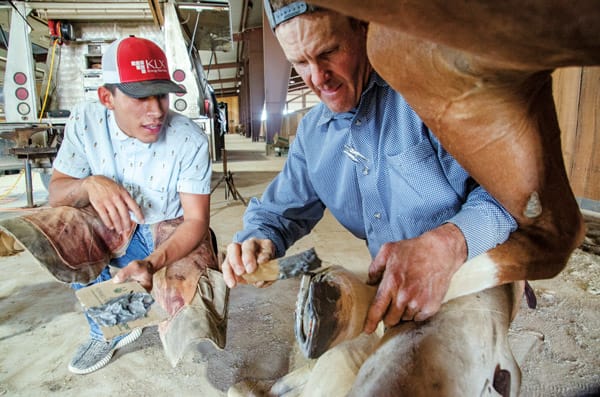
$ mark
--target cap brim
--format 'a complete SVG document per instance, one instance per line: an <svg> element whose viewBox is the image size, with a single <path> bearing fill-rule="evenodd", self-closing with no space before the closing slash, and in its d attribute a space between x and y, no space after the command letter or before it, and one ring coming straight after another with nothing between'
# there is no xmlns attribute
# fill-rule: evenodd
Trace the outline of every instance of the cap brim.
<svg viewBox="0 0 600 397"><path fill-rule="evenodd" d="M169 80L154 80L150 81L146 81L130 83L125 83L117 84L117 87L128 96L135 98L143 98L160 95L163 95L171 93L185 94L187 92L184 88Z"/></svg>

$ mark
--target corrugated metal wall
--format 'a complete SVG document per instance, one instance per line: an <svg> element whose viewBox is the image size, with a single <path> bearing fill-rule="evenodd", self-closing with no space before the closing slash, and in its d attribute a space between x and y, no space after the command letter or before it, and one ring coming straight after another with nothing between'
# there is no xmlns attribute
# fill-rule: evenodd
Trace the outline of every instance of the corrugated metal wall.
<svg viewBox="0 0 600 397"><path fill-rule="evenodd" d="M117 38L133 35L150 39L164 47L164 35L151 21L147 23L136 22L104 23L74 23L78 40L61 46L57 51L54 68L55 72L55 90L52 94L52 104L51 109L64 109L71 110L76 104L89 99L97 99L95 88L86 86L86 81L85 73L89 70L86 64L86 55L89 50L89 46L96 42L102 47L100 53L104 52L105 47ZM102 83L100 78L95 87Z"/></svg>

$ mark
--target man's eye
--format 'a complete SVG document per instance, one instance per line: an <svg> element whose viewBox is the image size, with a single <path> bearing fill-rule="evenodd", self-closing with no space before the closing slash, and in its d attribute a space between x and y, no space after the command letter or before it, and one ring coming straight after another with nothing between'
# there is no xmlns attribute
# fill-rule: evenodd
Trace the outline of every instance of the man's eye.
<svg viewBox="0 0 600 397"><path fill-rule="evenodd" d="M323 52L321 55L322 58L326 58L334 54L338 49L337 47Z"/></svg>

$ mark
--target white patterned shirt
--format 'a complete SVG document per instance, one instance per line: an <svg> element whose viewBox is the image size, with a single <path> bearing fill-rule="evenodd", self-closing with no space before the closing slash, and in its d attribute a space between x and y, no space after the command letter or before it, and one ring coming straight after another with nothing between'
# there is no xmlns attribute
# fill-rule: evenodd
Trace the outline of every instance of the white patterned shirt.
<svg viewBox="0 0 600 397"><path fill-rule="evenodd" d="M84 178L91 175L102 175L112 179L126 188L140 207L148 224L183 216L183 211L178 192L197 194L210 194L211 170L208 139L205 133L190 119L174 112L169 112L159 139L153 143L144 143L123 133L117 125L112 112L96 101L84 103L75 107L65 127L64 138L53 165L56 170L75 178ZM132 213L132 219L136 220Z"/></svg>

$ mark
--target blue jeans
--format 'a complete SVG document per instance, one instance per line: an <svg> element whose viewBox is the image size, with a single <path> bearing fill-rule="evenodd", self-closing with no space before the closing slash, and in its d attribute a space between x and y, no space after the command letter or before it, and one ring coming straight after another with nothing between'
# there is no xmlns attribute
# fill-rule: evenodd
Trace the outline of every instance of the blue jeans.
<svg viewBox="0 0 600 397"><path fill-rule="evenodd" d="M72 283L71 288L76 290L111 279L110 265L120 269L124 267L132 261L146 258L154 249L154 243L151 231L149 225L141 224L137 227L124 255L120 257L112 259L97 278L88 284ZM94 339L103 340L104 338L99 325L84 312L90 327L90 337Z"/></svg>

